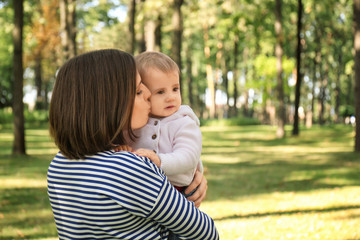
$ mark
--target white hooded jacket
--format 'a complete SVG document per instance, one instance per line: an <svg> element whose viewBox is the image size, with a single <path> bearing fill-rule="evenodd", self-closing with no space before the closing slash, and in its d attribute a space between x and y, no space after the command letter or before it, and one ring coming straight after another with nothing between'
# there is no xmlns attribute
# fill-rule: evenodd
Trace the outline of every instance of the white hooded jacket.
<svg viewBox="0 0 360 240"><path fill-rule="evenodd" d="M159 157L161 161L161 168L174 186L187 186L192 182L196 169L199 169L202 173L203 167L200 159L202 148L202 137L200 129L200 124L199 120L193 111L189 106L182 105L177 112L168 117L162 118L149 118L147 125L142 128L135 131L134 132L138 137L135 142L128 144L134 149L143 148L153 150Z"/></svg>

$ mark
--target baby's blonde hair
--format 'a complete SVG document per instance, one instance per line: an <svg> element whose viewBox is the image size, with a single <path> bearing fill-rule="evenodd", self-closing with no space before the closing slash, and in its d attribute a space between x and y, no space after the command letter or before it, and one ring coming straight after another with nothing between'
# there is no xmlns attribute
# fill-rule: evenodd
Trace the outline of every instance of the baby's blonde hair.
<svg viewBox="0 0 360 240"><path fill-rule="evenodd" d="M159 70L165 73L173 72L174 71L180 75L180 71L178 65L168 56L167 55L160 52L151 51L147 51L140 54L135 57L136 65L138 71L141 77L142 76L147 72L145 71L149 68L154 68Z"/></svg>

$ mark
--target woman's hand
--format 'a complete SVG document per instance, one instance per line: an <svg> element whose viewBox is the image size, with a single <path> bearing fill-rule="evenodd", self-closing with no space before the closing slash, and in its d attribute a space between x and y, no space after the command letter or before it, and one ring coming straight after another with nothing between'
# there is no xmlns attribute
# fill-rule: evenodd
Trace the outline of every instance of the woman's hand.
<svg viewBox="0 0 360 240"><path fill-rule="evenodd" d="M193 201L196 207L199 208L200 205L206 196L207 188L207 181L203 175L200 171L196 170L194 178L191 184L186 188L185 193L185 194L189 194L191 192L197 187L198 187L196 191L193 194L193 195L187 198L189 201Z"/></svg>
<svg viewBox="0 0 360 240"><path fill-rule="evenodd" d="M130 146L126 145L118 145L114 146L113 150L118 152L119 151L125 151L132 152L133 150Z"/></svg>
<svg viewBox="0 0 360 240"><path fill-rule="evenodd" d="M134 151L132 152L135 154L140 156L149 158L154 164L160 168L161 166L161 161L157 154L155 154L155 152L151 150L141 148Z"/></svg>

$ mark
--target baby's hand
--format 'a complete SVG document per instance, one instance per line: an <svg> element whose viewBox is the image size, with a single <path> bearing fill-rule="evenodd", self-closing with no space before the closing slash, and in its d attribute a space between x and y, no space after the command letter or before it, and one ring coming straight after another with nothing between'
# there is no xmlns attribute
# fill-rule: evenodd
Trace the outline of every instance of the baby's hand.
<svg viewBox="0 0 360 240"><path fill-rule="evenodd" d="M158 156L154 151L146 149L141 148L134 151L133 152L133 153L143 157L148 157L154 164L160 168L161 164L160 158Z"/></svg>
<svg viewBox="0 0 360 240"><path fill-rule="evenodd" d="M120 146L116 146L116 147L112 149L115 151L125 151L132 152L133 150L130 146L126 145L118 145Z"/></svg>

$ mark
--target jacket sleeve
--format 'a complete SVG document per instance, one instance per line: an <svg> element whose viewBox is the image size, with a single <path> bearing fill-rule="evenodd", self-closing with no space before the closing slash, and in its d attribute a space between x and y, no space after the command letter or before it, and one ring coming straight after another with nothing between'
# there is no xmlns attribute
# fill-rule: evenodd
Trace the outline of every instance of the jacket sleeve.
<svg viewBox="0 0 360 240"><path fill-rule="evenodd" d="M154 207L150 213L149 218L153 219L173 232L182 239L187 239L216 240L220 238L212 218L195 207L195 205L187 200L165 179L161 190Z"/></svg>
<svg viewBox="0 0 360 240"><path fill-rule="evenodd" d="M180 126L173 137L173 151L170 153L160 153L159 156L161 160L161 169L165 172L167 176L184 173L196 169L200 160L201 153L202 149L202 138L200 129L193 120L188 117L185 117Z"/></svg>

